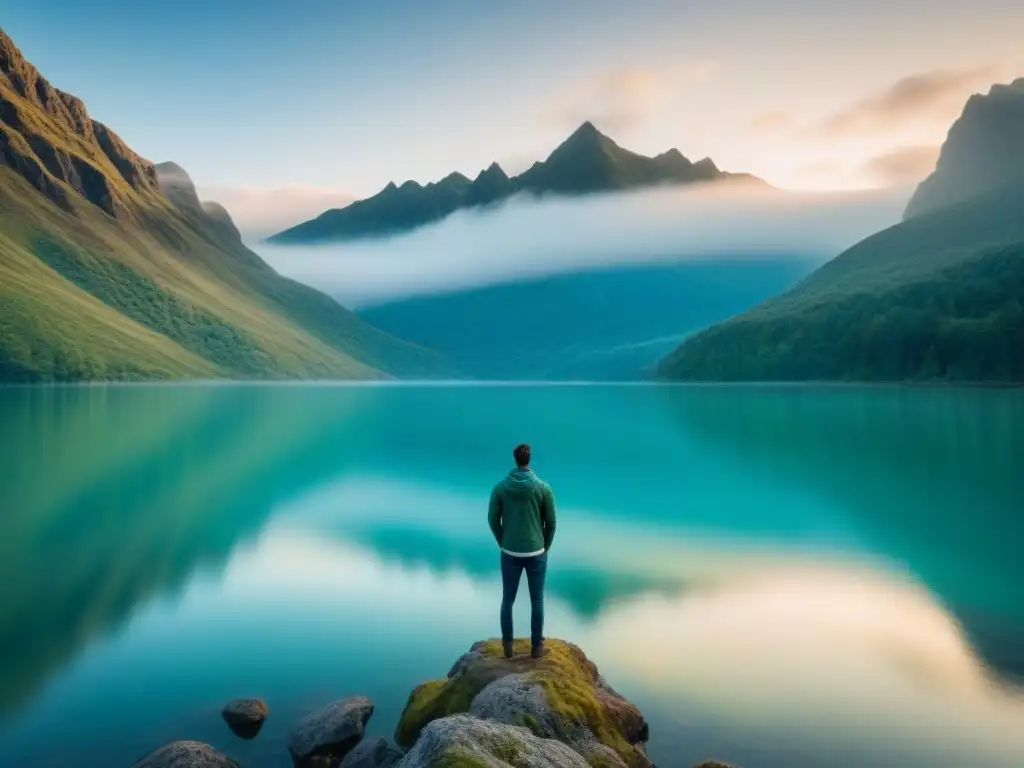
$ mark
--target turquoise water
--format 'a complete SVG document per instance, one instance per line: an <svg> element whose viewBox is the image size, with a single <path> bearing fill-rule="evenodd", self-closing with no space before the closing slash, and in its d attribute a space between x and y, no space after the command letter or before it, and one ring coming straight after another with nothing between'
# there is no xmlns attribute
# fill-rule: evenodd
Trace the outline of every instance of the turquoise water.
<svg viewBox="0 0 1024 768"><path fill-rule="evenodd" d="M1024 756L1024 391L865 388L588 386L196 386L0 388L0 765L114 768L175 737L210 741L252 768L287 765L284 735L302 713L338 697L364 693L378 702L371 731L390 735L410 689L439 675L475 640L497 632L497 557L484 521L489 487L508 470L510 447L523 440L533 443L536 469L556 488L561 522L550 562L547 634L579 642L619 690L639 704L651 723L650 751L660 766L685 766L712 756L752 768L900 766L1021 766ZM258 739L243 743L229 732L217 715L227 698L265 696L272 713ZM516 627L527 629L525 600Z"/></svg>

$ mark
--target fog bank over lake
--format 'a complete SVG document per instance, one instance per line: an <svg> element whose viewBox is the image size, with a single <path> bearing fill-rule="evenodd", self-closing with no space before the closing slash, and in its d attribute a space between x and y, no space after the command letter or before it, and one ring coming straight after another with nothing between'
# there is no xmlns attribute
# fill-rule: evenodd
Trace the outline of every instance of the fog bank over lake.
<svg viewBox="0 0 1024 768"><path fill-rule="evenodd" d="M831 193L797 192L719 184L712 186L673 188L575 198L514 198L493 209L457 212L440 222L400 236L309 246L278 246L256 241L250 246L283 274L331 293L353 309L401 297L609 266L742 256L796 257L822 263L859 240L898 221L910 192L907 188Z"/></svg>

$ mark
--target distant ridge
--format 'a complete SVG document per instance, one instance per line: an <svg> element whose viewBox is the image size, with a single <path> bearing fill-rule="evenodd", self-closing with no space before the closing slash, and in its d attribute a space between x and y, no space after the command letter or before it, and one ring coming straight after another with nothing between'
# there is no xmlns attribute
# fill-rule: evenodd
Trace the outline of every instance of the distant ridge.
<svg viewBox="0 0 1024 768"><path fill-rule="evenodd" d="M664 184L685 184L733 179L765 183L751 175L722 172L709 157L693 163L675 148L651 158L622 148L588 121L583 123L543 161L538 161L520 175L510 178L497 163L493 163L472 181L460 173L450 174L440 181L424 185L409 180L399 186L392 182L376 195L353 203L344 208L328 210L318 217L270 237L272 243L309 243L386 236L408 231L442 219L458 210L498 203L516 193L576 195L641 188Z"/></svg>

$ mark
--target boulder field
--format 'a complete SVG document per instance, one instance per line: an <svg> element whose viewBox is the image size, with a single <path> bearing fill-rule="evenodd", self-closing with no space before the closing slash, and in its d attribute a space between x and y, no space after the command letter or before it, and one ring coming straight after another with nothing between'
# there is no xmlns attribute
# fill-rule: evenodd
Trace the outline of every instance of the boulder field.
<svg viewBox="0 0 1024 768"><path fill-rule="evenodd" d="M306 716L293 729L287 741L293 768L655 768L644 749L650 730L640 710L613 689L579 647L561 640L548 640L542 658L531 659L528 641L516 641L513 658L505 660L499 640L478 641L456 661L445 678L422 683L412 691L397 726L393 744L383 738L364 740L366 726L374 711L374 704L364 696L338 700ZM131 768L242 768L238 762L208 745L192 741L176 741L161 747L135 763ZM267 705L260 700L237 700L224 709L225 718L237 733L237 720L267 717ZM729 768L718 762L705 762L696 768Z"/></svg>

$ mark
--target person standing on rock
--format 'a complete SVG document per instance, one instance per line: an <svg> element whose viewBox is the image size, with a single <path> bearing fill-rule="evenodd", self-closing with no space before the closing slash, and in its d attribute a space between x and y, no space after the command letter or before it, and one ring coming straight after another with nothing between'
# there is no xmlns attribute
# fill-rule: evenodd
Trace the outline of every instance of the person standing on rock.
<svg viewBox="0 0 1024 768"><path fill-rule="evenodd" d="M530 469L531 447L523 443L513 450L516 467L494 487L490 499L488 518L490 528L501 551L501 570L503 591L500 615L503 648L506 659L513 656L513 624L512 611L521 579L522 571L526 572L531 605L531 650L533 659L543 654L544 590L548 553L556 531L556 512L552 488Z"/></svg>

